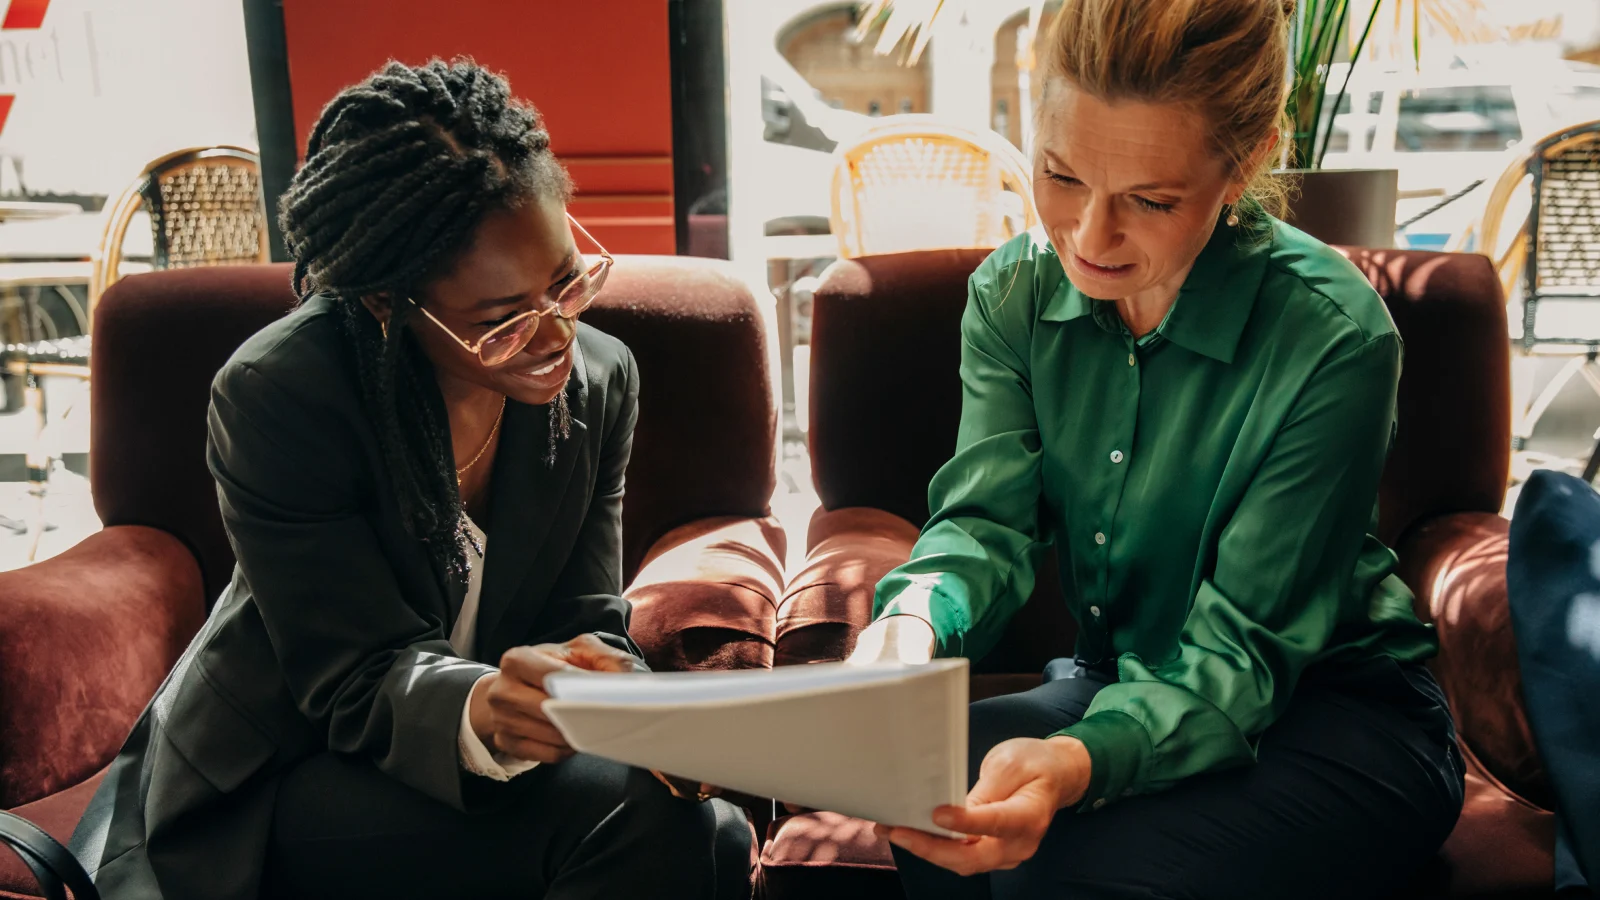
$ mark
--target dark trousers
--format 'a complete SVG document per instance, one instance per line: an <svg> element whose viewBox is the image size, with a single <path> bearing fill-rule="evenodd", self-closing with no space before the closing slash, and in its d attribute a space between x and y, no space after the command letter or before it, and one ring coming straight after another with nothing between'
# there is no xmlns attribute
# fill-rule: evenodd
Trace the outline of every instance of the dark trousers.
<svg viewBox="0 0 1600 900"><path fill-rule="evenodd" d="M1227 900L1299 898L1382 898L1403 885L1408 875L1435 853L1453 827L1463 804L1463 774L1450 717L1436 683L1421 665L1401 665L1386 659L1306 674L1282 717L1260 737L1256 764L1194 777L1167 791L1125 799L1094 812L1059 811L1034 857L1016 869L964 879L895 848L895 857L908 898L1213 898ZM970 706L970 778L974 783L983 757L995 744L1017 737L1044 738L1082 717L1095 693L1116 676L1056 662L1051 671L1062 676L1028 692L981 701Z"/></svg>
<svg viewBox="0 0 1600 900"><path fill-rule="evenodd" d="M580 898L695 898L749 900L752 882L752 831L742 811L720 800L700 803L675 798L647 772L582 754L557 765L544 765L491 789L500 793L491 812L464 814L393 780L369 763L323 753L290 771L279 789L263 897L302 900L377 896L392 900Z"/></svg>

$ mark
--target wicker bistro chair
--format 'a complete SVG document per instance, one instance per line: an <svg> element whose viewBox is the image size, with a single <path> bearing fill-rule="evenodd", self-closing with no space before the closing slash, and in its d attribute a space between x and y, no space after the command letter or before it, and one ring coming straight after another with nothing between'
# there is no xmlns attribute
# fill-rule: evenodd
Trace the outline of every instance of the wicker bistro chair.
<svg viewBox="0 0 1600 900"><path fill-rule="evenodd" d="M1021 153L1000 135L990 132L980 133L946 123L932 116L907 114L887 117L864 132L858 140L835 150L836 166L833 177L831 226L843 258L925 249L993 248L1038 223L1031 190L1031 167Z"/></svg>
<svg viewBox="0 0 1600 900"><path fill-rule="evenodd" d="M1600 120L1562 129L1517 151L1490 193L1481 222L1474 228L1479 248L1492 260L1508 296L1519 304L1521 336L1514 339L1514 450L1522 450L1540 419L1573 377L1580 375L1600 395L1600 183ZM1535 396L1533 388L1537 359L1549 356L1570 356L1555 378ZM1592 481L1600 465L1599 442L1586 465L1586 478Z"/></svg>
<svg viewBox="0 0 1600 900"><path fill-rule="evenodd" d="M179 151L154 160L103 214L102 238L90 261L87 325L91 326L98 297L122 275L122 246L136 213L142 208L149 212L153 236L152 269L266 263L271 259L258 155L242 148L222 146ZM52 439L54 423L72 412L72 405L57 411L48 410L40 379L51 377L88 380L91 339L87 334L63 340L45 340L6 345L0 352L0 370L24 385L24 404L35 419L34 437L26 459L33 508L23 520L0 515L0 527L18 533L32 533L27 560L34 561L43 532L52 527L45 521L44 504L56 448Z"/></svg>
<svg viewBox="0 0 1600 900"><path fill-rule="evenodd" d="M270 262L268 227L257 153L238 147L220 146L179 151L154 160L107 210L100 243L94 255L88 297L92 313L95 300L120 277L123 242L134 217L141 207L149 212L153 237L152 267L157 269Z"/></svg>

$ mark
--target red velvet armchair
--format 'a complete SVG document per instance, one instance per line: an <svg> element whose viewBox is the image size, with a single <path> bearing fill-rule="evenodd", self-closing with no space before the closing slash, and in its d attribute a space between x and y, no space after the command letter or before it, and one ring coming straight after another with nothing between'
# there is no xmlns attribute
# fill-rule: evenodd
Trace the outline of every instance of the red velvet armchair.
<svg viewBox="0 0 1600 900"><path fill-rule="evenodd" d="M1504 581L1508 523L1499 516L1509 464L1509 347L1503 297L1489 262L1481 256L1353 249L1348 254L1383 295L1407 345L1399 401L1399 433L1381 487L1379 536L1398 550L1404 578L1417 594L1419 611L1437 625L1443 649L1432 665L1451 700L1470 770L1465 812L1446 846L1403 897L1551 896L1553 833L1549 789L1524 716ZM953 452L959 412L959 320L966 301L966 279L986 255L983 251L932 251L840 261L826 272L815 294L811 365L811 450L815 483L823 504L807 534L807 566L791 580L779 611L779 661L842 659L868 620L874 585L885 572L907 559L927 511L926 490L933 473ZM764 884L769 900L823 895L835 899L900 897L890 854L863 822L820 812L774 822L762 852ZM973 699L1036 686L1047 660L1071 654L1075 631L1052 573L1014 620L1000 647L973 666Z"/></svg>
<svg viewBox="0 0 1600 900"><path fill-rule="evenodd" d="M214 374L244 339L292 308L288 268L280 265L167 271L126 279L97 304L92 372L91 484L104 529L57 558L0 576L0 810L11 810L64 842L134 720L198 628L235 564L204 457L209 389ZM720 263L675 258L620 257L610 282L584 319L629 344L641 371L640 410L624 505L625 574L636 608L634 635L657 668L771 665L786 539L768 509L775 482L776 411L770 385L766 324L750 290ZM19 859L0 849L0 897L36 897L32 875Z"/></svg>

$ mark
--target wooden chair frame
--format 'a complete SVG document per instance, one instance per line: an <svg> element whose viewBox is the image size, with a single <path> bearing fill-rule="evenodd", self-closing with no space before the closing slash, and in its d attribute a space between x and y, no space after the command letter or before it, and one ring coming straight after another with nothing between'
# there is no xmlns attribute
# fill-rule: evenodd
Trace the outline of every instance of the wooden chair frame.
<svg viewBox="0 0 1600 900"><path fill-rule="evenodd" d="M1480 251L1491 259L1507 297L1521 296L1523 335L1516 344L1512 376L1514 400L1513 449L1523 450L1539 420L1573 377L1580 376L1600 395L1600 365L1596 361L1600 338L1542 337L1537 332L1537 308L1542 299L1582 298L1595 300L1600 310L1600 291L1569 293L1542 291L1539 287L1539 226L1545 161L1585 144L1600 144L1600 120L1571 125L1512 151L1505 169L1491 189L1480 224L1466 228L1452 243L1457 249L1476 235ZM1545 389L1534 396L1534 360L1538 356L1571 354L1570 358ZM1501 250L1509 206L1523 189L1531 192L1528 216L1520 223L1516 236ZM1592 480L1600 466L1600 431L1596 431L1597 444L1586 465L1586 478Z"/></svg>
<svg viewBox="0 0 1600 900"><path fill-rule="evenodd" d="M836 164L831 183L831 228L838 242L840 258L853 258L867 254L860 201L859 166L869 151L882 145L917 139L958 144L976 148L989 158L999 173L999 188L1009 187L1023 199L1024 230L1037 226L1038 218L1031 190L1032 167L1020 151L1002 136L992 132L980 132L949 123L929 114L901 114L887 117L868 129L853 143L840 145L835 151ZM950 249L929 247L917 249Z"/></svg>
<svg viewBox="0 0 1600 900"><path fill-rule="evenodd" d="M162 180L184 169L206 165L212 161L221 158L244 161L260 172L260 159L257 153L242 147L224 145L184 149L161 157L148 164L138 178L104 209L100 242L91 258L91 273L88 295L91 323L95 305L100 295L119 279L122 260L122 247L133 218L141 208L149 208ZM270 263L270 246L264 198L257 198L261 204L259 252L257 262ZM162 253L157 236L156 256Z"/></svg>

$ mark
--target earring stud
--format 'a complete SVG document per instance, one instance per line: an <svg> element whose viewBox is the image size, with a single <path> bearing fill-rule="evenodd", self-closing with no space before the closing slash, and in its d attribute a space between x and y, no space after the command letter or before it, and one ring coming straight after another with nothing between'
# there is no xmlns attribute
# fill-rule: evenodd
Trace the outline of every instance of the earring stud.
<svg viewBox="0 0 1600 900"><path fill-rule="evenodd" d="M1229 227L1238 227L1240 221L1235 204L1231 204L1227 206L1228 214L1225 221Z"/></svg>

